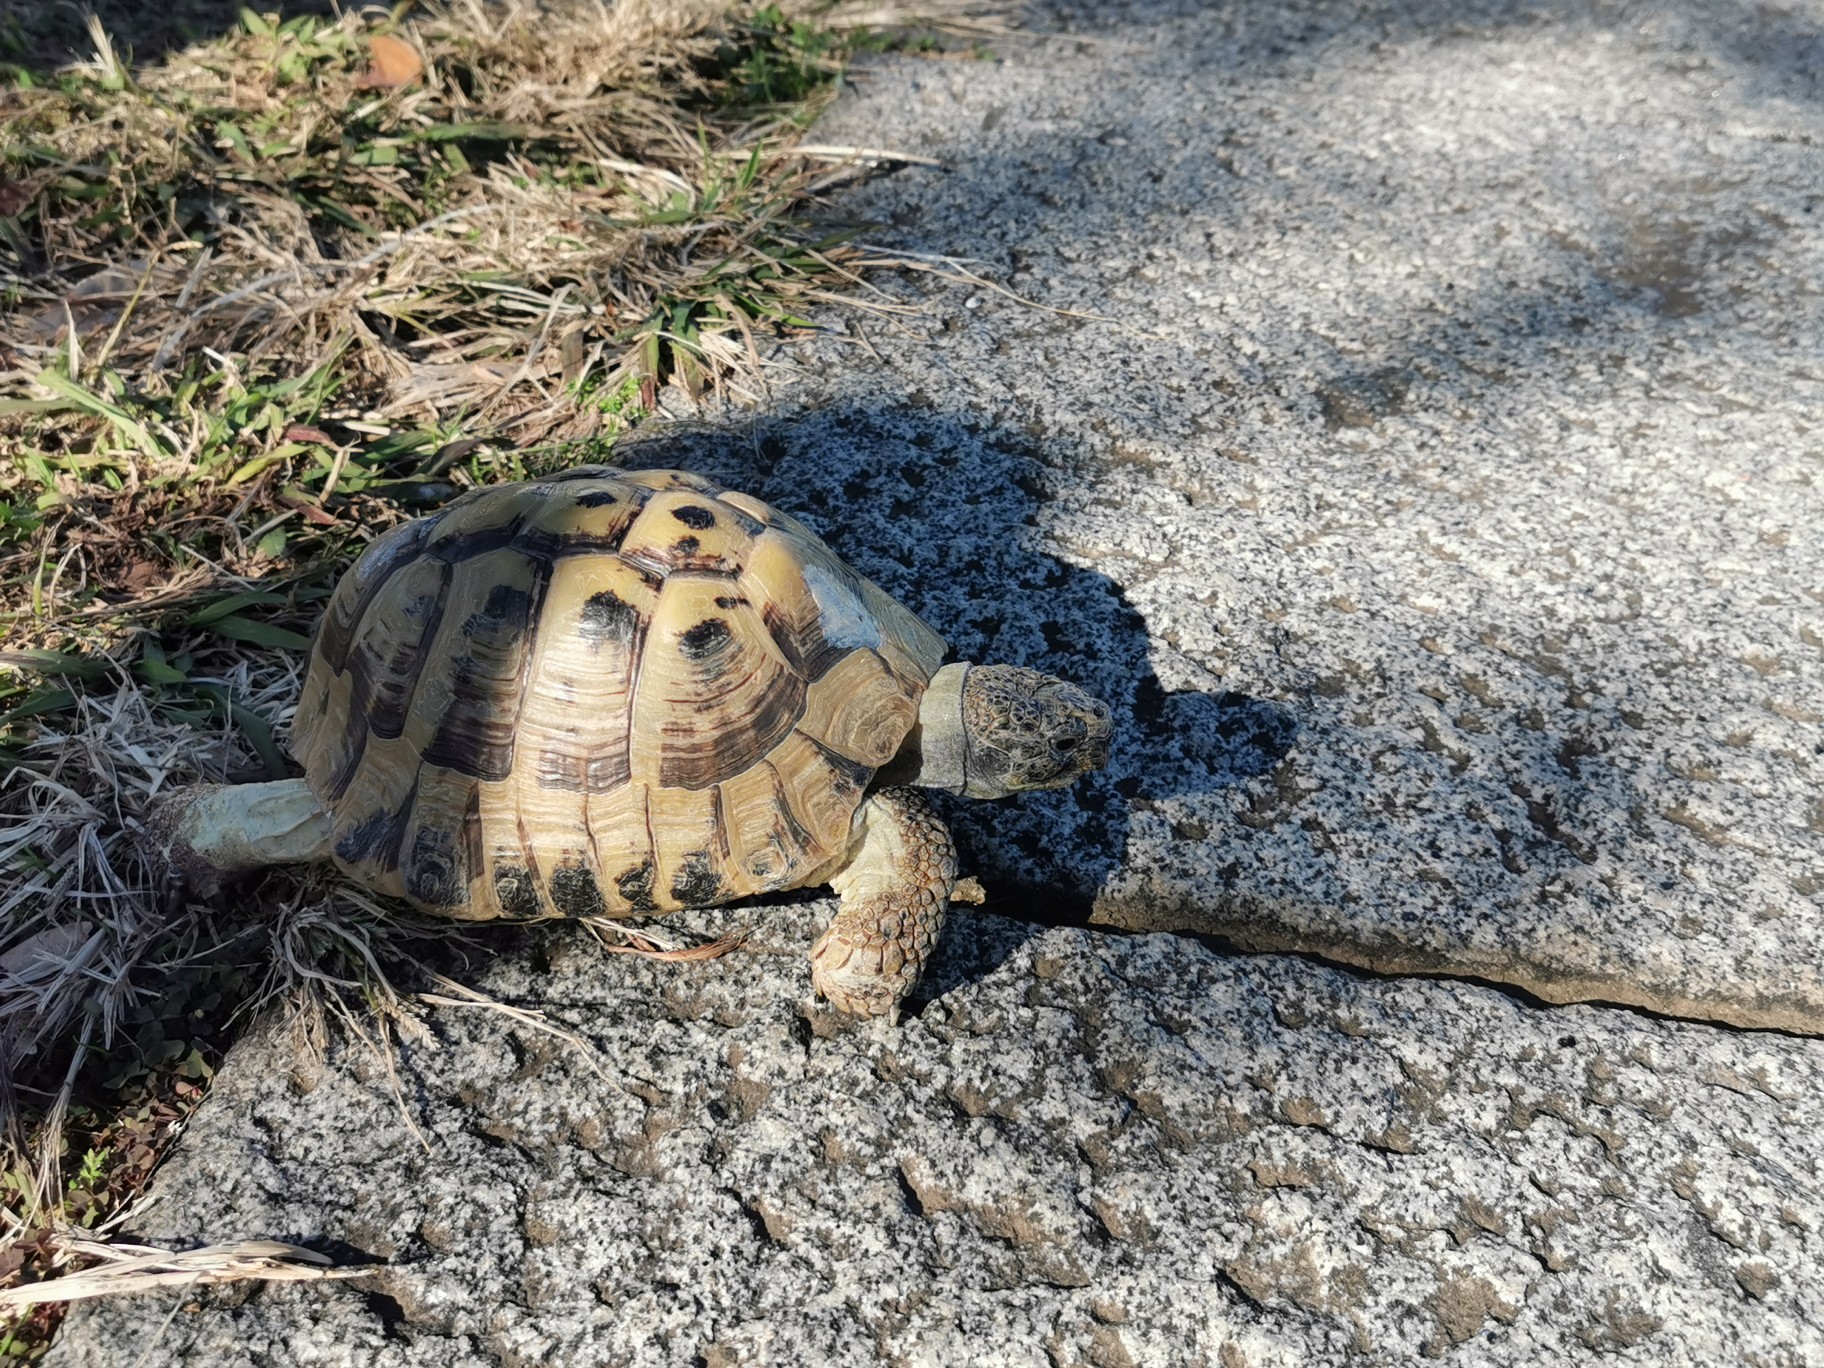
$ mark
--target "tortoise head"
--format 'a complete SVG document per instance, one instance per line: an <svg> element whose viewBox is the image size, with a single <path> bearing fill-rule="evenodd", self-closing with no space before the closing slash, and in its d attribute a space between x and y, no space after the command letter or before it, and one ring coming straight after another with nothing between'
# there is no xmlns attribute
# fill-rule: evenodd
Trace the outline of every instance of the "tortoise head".
<svg viewBox="0 0 1824 1368"><path fill-rule="evenodd" d="M962 682L961 701L965 754L966 795L986 799L1028 790L1060 788L1107 763L1113 728L1108 707L1074 684L1032 669L1006 665L970 666Z"/></svg>

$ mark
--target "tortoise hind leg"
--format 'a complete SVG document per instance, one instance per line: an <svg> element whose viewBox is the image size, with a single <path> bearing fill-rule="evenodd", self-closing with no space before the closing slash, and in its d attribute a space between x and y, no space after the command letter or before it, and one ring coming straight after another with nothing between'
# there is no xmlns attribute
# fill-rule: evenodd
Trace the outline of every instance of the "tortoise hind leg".
<svg viewBox="0 0 1824 1368"><path fill-rule="evenodd" d="M850 863L829 881L841 897L841 909L811 949L813 982L818 992L839 1009L859 1016L898 1018L899 1005L917 981L937 939L956 881L956 859L949 831L915 790L891 787L876 794L863 805L858 843Z"/></svg>
<svg viewBox="0 0 1824 1368"><path fill-rule="evenodd" d="M202 785L173 792L156 801L145 816L144 831L159 871L198 896L212 897L235 875L268 865L311 862L330 858L330 817L300 778L269 783L230 786Z"/></svg>

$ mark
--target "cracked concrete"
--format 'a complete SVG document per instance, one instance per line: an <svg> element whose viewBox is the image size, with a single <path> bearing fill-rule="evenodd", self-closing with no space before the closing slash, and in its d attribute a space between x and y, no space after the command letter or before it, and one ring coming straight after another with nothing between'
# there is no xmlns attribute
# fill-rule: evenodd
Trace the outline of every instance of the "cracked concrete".
<svg viewBox="0 0 1824 1368"><path fill-rule="evenodd" d="M569 927L504 935L478 985L505 1001L540 1005L599 1049L600 1073L570 1047L490 1012L441 1013L401 1062L406 1101L432 1152L407 1132L384 1069L355 1045L308 1070L279 1030L239 1047L160 1178L141 1232L175 1244L259 1231L385 1262L354 1283L244 1287L121 1301L77 1311L50 1360L60 1368L115 1365L129 1343L155 1365L758 1364L1207 1364L1623 1362L1667 1368L1735 1361L1792 1368L1824 1357L1822 1063L1815 1044L1582 1006L1541 1011L1471 985L1367 979L1281 957L1226 957L1183 937L1046 929L984 915L945 941L918 1014L897 1030L861 1025L807 999L802 966L823 902L761 918L752 954L702 965L665 965L604 956Z"/></svg>
<svg viewBox="0 0 1824 1368"><path fill-rule="evenodd" d="M819 132L832 143L912 148L945 161L875 179L839 201L897 243L973 260L1040 304L1106 313L1118 326L1046 314L963 284L909 289L932 320L923 337L862 317L871 353L831 349L785 397L793 407L871 415L843 437L807 436L818 469L874 473L876 429L963 424L1018 487L940 515L941 565L954 575L1006 526L1028 551L1100 579L1138 617L1140 632L1109 636L1096 601L1037 594L961 608L948 586L919 579L908 591L971 647L1078 672L1144 655L1125 687L1133 724L1106 788L1079 790L1083 817L1048 808L981 826L978 860L1012 886L1070 886L1114 926L1211 931L1249 949L1297 950L1390 973L1453 973L1512 983L1548 1001L1607 1000L1683 1016L1808 1032L1824 1027L1824 821L1817 797L1824 698L1824 459L1812 430L1819 399L1822 111L1815 69L1794 57L1824 45L1820 6L1342 4L1091 8L1065 19L1073 34L1010 44L999 65L897 63L869 75ZM935 481L907 499L922 514L948 497ZM839 532L866 506L842 501L827 521Z"/></svg>

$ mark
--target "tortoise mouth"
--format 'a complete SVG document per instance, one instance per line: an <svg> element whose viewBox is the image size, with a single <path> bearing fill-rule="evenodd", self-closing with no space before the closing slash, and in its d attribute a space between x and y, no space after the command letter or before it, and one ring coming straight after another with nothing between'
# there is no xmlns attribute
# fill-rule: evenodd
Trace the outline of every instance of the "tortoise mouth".
<svg viewBox="0 0 1824 1368"><path fill-rule="evenodd" d="M1080 745L1068 755L1069 769L1050 787L1062 787L1089 773L1105 768L1110 758L1110 738L1105 735Z"/></svg>

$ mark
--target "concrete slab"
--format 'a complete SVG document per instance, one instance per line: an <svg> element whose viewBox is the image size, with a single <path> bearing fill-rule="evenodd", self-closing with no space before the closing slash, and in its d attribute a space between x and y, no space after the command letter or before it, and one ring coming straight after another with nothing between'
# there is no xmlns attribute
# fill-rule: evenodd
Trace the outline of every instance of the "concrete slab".
<svg viewBox="0 0 1824 1368"><path fill-rule="evenodd" d="M148 1295L78 1309L50 1355L55 1368L296 1365L796 1365L1206 1365L1632 1363L1670 1368L1730 1361L1793 1368L1824 1357L1824 1210L1816 1140L1824 1126L1819 1043L1578 1007L1540 1011L1471 985L1367 979L1281 957L1223 957L1184 937L1035 928L990 916L959 919L945 938L918 1015L896 1030L860 1025L807 1001L804 959L821 907L800 905L762 920L753 953L703 965L662 965L604 956L574 927L520 934L477 981L504 1001L541 1006L600 1050L601 1072L550 1037L488 1011L441 1012L398 1065L404 1103L431 1150L408 1131L386 1070L353 1045L311 1070L282 1031L242 1044L159 1179L140 1232L174 1245L257 1233L384 1262L369 1279Z"/></svg>
<svg viewBox="0 0 1824 1368"><path fill-rule="evenodd" d="M892 62L870 72L820 129L819 139L940 156L844 194L840 209L878 221L882 238L973 260L1038 303L1117 318L1115 326L1024 308L989 290L925 279L907 289L931 311L916 338L882 318L853 323L872 349L830 347L783 403L835 410L834 428L778 437L800 459L773 476L779 498L830 504L829 529L863 555L895 508L936 546L905 560L911 593L960 647L1106 677L1131 710L1118 768L1080 817L1063 802L976 828L975 857L1010 888L1064 884L1112 925L1213 931L1251 948L1297 949L1384 971L1457 973L1512 983L1551 1001L1590 999L1798 1032L1824 1027L1824 482L1818 423L1824 346L1824 102L1806 53L1824 52L1824 6L1345 4L1286 6L1095 6L1058 20L1069 32L1006 43L997 63ZM1063 565L1058 586L999 577L1014 554ZM980 462L1004 481L999 495L952 483ZM926 450L876 458L882 410L887 440ZM1105 595L1135 614L1113 629Z"/></svg>

